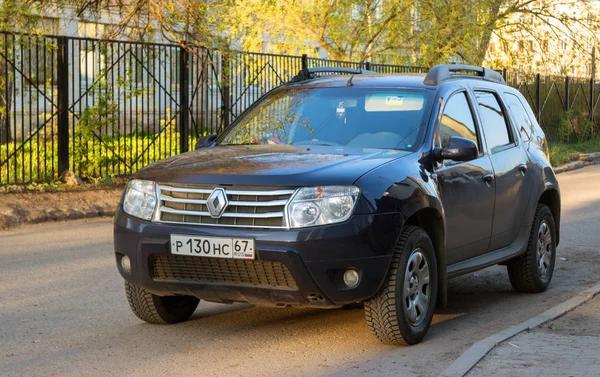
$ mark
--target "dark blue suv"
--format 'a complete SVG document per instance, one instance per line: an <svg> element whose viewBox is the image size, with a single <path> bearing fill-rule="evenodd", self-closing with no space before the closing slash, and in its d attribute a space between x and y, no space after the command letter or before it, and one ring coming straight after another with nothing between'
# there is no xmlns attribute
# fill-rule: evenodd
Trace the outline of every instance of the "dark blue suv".
<svg viewBox="0 0 600 377"><path fill-rule="evenodd" d="M129 306L140 319L153 323L176 323L190 318L201 300L224 303L243 302L260 305L332 308L363 302L369 330L383 342L415 344L424 338L436 307L447 304L447 279L498 264L506 265L512 286L520 292L543 292L551 281L559 238L560 204L559 186L549 161L546 139L523 95L506 85L499 73L482 67L443 65L432 68L427 75L386 75L348 69L328 68L303 70L293 81L268 93L219 135L209 135L199 140L196 150L155 163L137 172L126 188L115 219L114 240L117 266L124 279Z"/></svg>

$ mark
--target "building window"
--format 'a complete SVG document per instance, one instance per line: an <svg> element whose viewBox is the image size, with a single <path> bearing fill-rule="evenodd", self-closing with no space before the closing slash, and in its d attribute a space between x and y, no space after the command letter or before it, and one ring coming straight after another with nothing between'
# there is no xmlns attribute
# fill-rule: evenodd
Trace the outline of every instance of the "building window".
<svg viewBox="0 0 600 377"><path fill-rule="evenodd" d="M100 73L107 67L105 67L106 57L104 52L102 54L98 41L94 39L103 36L106 27L102 24L85 22L78 22L78 37L87 39L77 40L79 51L79 64L80 82L85 83L92 82L98 79Z"/></svg>
<svg viewBox="0 0 600 377"><path fill-rule="evenodd" d="M100 38L104 36L105 30L105 26L104 24L85 22L78 22L78 36L81 38Z"/></svg>

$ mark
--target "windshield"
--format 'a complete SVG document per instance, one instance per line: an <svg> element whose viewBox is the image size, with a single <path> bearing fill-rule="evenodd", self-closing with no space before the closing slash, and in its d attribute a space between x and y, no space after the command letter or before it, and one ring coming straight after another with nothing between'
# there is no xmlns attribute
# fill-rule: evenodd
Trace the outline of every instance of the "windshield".
<svg viewBox="0 0 600 377"><path fill-rule="evenodd" d="M434 91L411 89L342 87L344 88L305 88L284 88L270 94L236 121L219 140L218 145L276 144L341 146L365 148L414 150L423 138Z"/></svg>

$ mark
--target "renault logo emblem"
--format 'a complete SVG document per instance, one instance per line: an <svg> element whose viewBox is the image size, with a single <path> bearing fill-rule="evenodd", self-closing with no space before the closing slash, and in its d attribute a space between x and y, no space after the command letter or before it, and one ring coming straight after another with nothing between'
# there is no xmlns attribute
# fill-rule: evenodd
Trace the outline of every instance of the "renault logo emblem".
<svg viewBox="0 0 600 377"><path fill-rule="evenodd" d="M210 214L212 218L220 218L225 210L228 204L228 199L224 189L222 188L216 188L210 195L207 200L207 207Z"/></svg>

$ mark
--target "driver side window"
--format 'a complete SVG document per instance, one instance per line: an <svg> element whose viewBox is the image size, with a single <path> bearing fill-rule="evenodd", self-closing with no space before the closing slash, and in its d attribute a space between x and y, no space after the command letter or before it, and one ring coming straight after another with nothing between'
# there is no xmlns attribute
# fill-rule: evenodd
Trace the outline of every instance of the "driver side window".
<svg viewBox="0 0 600 377"><path fill-rule="evenodd" d="M461 92L455 94L450 97L445 106L438 132L438 139L439 145L443 148L448 146L450 137L456 136L468 139L473 141L479 146L476 128L473 116L465 92Z"/></svg>

